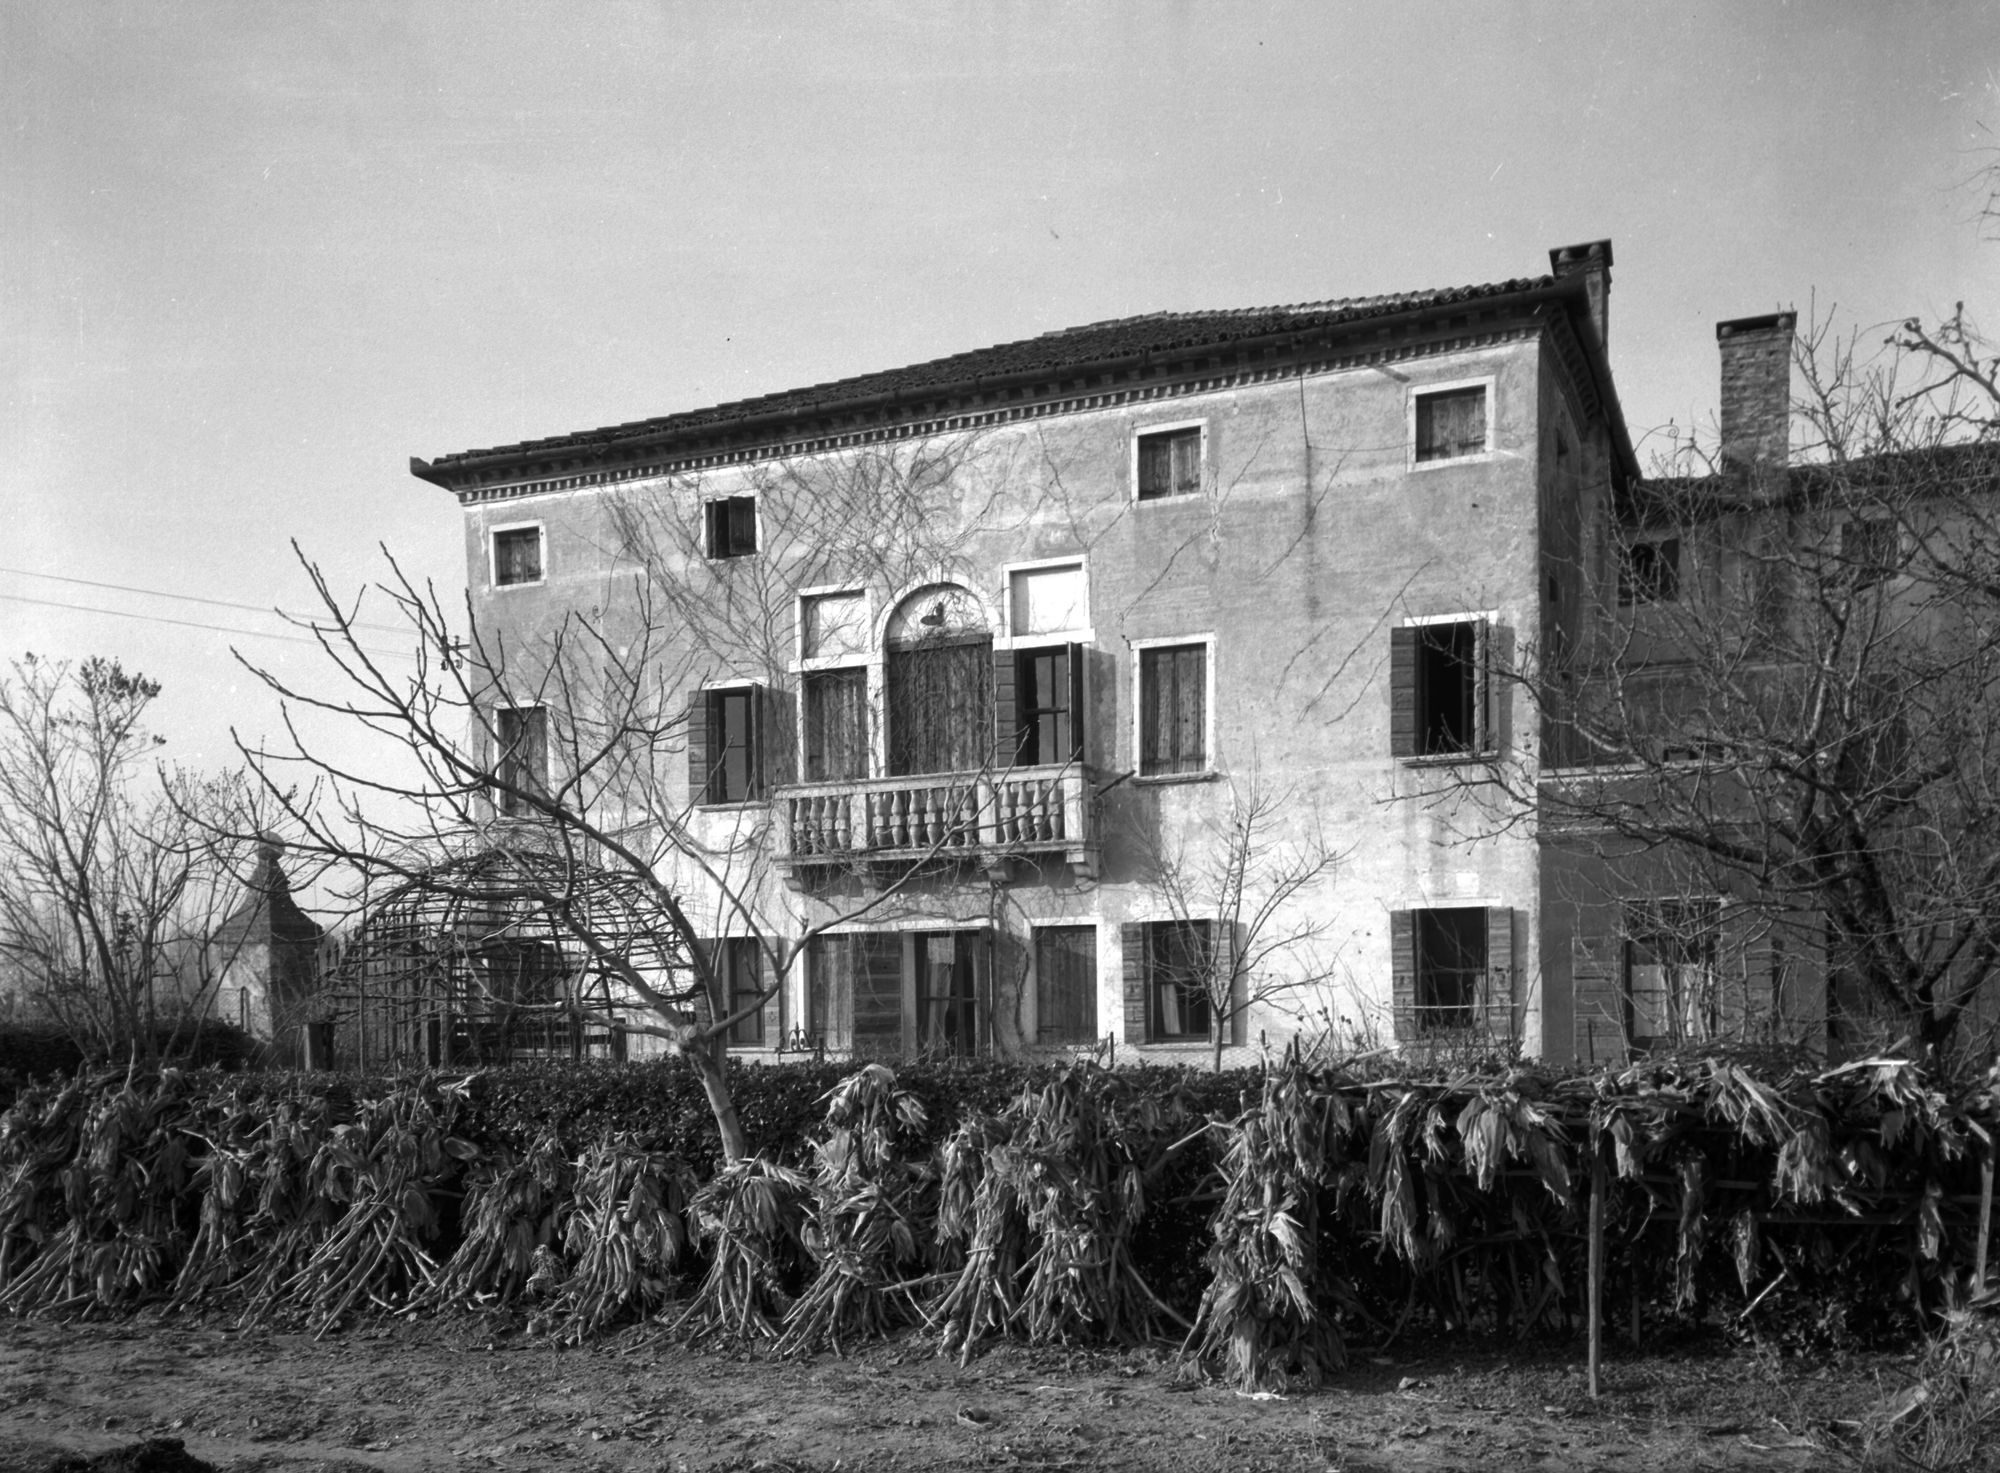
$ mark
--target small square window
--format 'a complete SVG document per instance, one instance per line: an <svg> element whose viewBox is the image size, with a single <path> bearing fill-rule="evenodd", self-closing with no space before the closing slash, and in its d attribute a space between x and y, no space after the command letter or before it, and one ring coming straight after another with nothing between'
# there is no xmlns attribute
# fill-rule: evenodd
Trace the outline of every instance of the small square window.
<svg viewBox="0 0 2000 1473"><path fill-rule="evenodd" d="M1207 648L1204 643L1140 649L1140 776L1157 776L1207 772Z"/></svg>
<svg viewBox="0 0 2000 1473"><path fill-rule="evenodd" d="M493 578L496 586L512 586L537 583L544 579L542 529L538 526L497 530L492 537Z"/></svg>
<svg viewBox="0 0 2000 1473"><path fill-rule="evenodd" d="M755 496L741 496L708 501L704 505L706 554L711 559L725 559L754 555L758 549L757 505Z"/></svg>
<svg viewBox="0 0 2000 1473"><path fill-rule="evenodd" d="M1417 394L1415 401L1415 461L1422 463L1481 455L1488 450L1487 389L1483 384L1470 387Z"/></svg>
<svg viewBox="0 0 2000 1473"><path fill-rule="evenodd" d="M1138 498L1143 500L1193 494L1201 490L1201 429L1199 425L1141 434L1137 440L1138 472Z"/></svg>
<svg viewBox="0 0 2000 1473"><path fill-rule="evenodd" d="M1625 606L1675 601L1678 597L1680 542L1678 537L1634 541L1621 550L1618 578L1618 602Z"/></svg>
<svg viewBox="0 0 2000 1473"><path fill-rule="evenodd" d="M1902 562L1900 530L1895 520L1887 517L1853 517L1842 524L1840 557L1846 575L1856 589L1863 589L1886 581L1899 573Z"/></svg>

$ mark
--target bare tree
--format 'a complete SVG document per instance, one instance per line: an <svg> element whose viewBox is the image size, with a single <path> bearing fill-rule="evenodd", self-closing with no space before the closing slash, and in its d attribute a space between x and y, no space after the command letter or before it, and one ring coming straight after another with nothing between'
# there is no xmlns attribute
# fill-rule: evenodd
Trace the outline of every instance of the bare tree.
<svg viewBox="0 0 2000 1473"><path fill-rule="evenodd" d="M147 730L144 717L161 689L157 683L101 657L74 664L28 656L16 661L0 682L0 961L12 974L23 1006L54 1020L86 1047L151 1056L159 1048L161 1024L182 1025L207 1013L219 978L232 960L225 924L245 899L256 861L258 813L240 774L207 777L157 766L153 755L164 739Z"/></svg>
<svg viewBox="0 0 2000 1473"><path fill-rule="evenodd" d="M1153 957L1153 984L1201 1007L1208 1019L1212 1067L1218 1072L1235 1024L1256 1006L1325 990L1336 976L1335 959L1328 950L1332 918L1305 905L1314 886L1337 867L1343 856L1329 843L1317 804L1295 791L1266 788L1254 769L1241 785L1231 782L1227 812L1200 825L1192 851L1187 834L1148 842L1148 868L1173 917L1163 955Z"/></svg>
<svg viewBox="0 0 2000 1473"><path fill-rule="evenodd" d="M1646 875L1655 910L1631 921L1652 951L1644 975L1661 996L1640 1000L1669 1037L1700 1036L1753 1025L1758 1000L1717 990L1733 969L1738 990L1782 985L1783 957L1809 958L1829 975L1835 995L1858 1000L1929 1050L1943 1049L2000 969L2000 578L2000 465L1991 354L1959 314L1932 331L1907 323L1875 357L1817 327L1798 344L1793 463L1655 476L1614 531L1615 572L1576 650L1531 650L1505 677L1524 683L1544 720L1544 764L1504 763L1496 776L1560 845L1593 853L1618 873ZM1715 965L1723 909L1740 940L1765 954L1764 967Z"/></svg>

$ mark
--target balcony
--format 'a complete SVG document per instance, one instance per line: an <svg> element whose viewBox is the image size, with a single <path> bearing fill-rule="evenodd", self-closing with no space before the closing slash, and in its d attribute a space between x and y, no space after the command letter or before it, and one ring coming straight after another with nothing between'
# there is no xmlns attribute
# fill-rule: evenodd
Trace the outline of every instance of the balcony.
<svg viewBox="0 0 2000 1473"><path fill-rule="evenodd" d="M1068 863L1078 878L1095 877L1098 848L1092 811L1093 777L1088 767L1072 765L1013 769L995 773L951 773L791 786L778 789L781 849L777 859L795 888L804 884L812 871L848 867L878 870L934 862L981 864L995 879L1004 878L1013 859L1057 856Z"/></svg>

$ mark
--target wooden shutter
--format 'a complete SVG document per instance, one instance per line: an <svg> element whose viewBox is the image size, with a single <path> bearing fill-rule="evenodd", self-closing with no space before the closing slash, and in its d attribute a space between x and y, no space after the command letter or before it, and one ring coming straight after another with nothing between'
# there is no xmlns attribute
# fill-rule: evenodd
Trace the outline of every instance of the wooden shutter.
<svg viewBox="0 0 2000 1473"><path fill-rule="evenodd" d="M714 1022L718 1015L713 1010L714 994L718 984L715 970L720 956L720 949L716 938L694 938L690 946L696 957L698 984L694 1001L694 1010L699 1021L705 1026Z"/></svg>
<svg viewBox="0 0 2000 1473"><path fill-rule="evenodd" d="M725 556L727 551L727 518L726 503L719 501L704 502L704 554L711 559Z"/></svg>
<svg viewBox="0 0 2000 1473"><path fill-rule="evenodd" d="M851 1048L858 1054L897 1054L904 1050L902 966L902 936L891 932L870 932L854 936L855 958L853 967Z"/></svg>
<svg viewBox="0 0 2000 1473"><path fill-rule="evenodd" d="M1018 655L1012 651L995 650L992 655L994 687L994 751L993 764L996 770L1006 770L1016 763L1021 747L1017 702Z"/></svg>
<svg viewBox="0 0 2000 1473"><path fill-rule="evenodd" d="M754 796L768 799L773 788L796 782L797 742L798 725L796 695L790 690L772 686L757 686L756 691L756 722L760 736L757 781L753 789Z"/></svg>
<svg viewBox="0 0 2000 1473"><path fill-rule="evenodd" d="M1411 625L1391 629L1390 696L1390 729L1391 755L1397 759L1418 756L1418 703L1419 629Z"/></svg>
<svg viewBox="0 0 2000 1473"><path fill-rule="evenodd" d="M688 764L689 800L693 805L707 802L712 766L707 692L695 689L687 696L686 729Z"/></svg>
<svg viewBox="0 0 2000 1473"><path fill-rule="evenodd" d="M1414 1041L1419 1035L1417 1015L1416 978L1415 912L1408 910L1390 911L1390 923L1393 1037L1399 1041Z"/></svg>
<svg viewBox="0 0 2000 1473"><path fill-rule="evenodd" d="M1217 920L1212 929L1215 950L1214 963L1216 976L1228 978L1227 1005L1229 1012L1227 1042L1233 1046L1246 1045L1248 1036L1248 977L1236 975L1237 943L1234 924L1226 920Z"/></svg>
<svg viewBox="0 0 2000 1473"><path fill-rule="evenodd" d="M1070 750L1060 755L1060 760L1080 762L1085 761L1085 684L1084 671L1085 647L1077 642L1067 645L1067 658L1069 682L1069 708Z"/></svg>
<svg viewBox="0 0 2000 1473"><path fill-rule="evenodd" d="M1513 910L1508 907L1490 907L1486 913L1486 945L1485 994L1482 1000L1484 1027L1493 1040L1508 1040L1514 1037L1514 983Z"/></svg>
<svg viewBox="0 0 2000 1473"><path fill-rule="evenodd" d="M1482 619L1475 622L1473 682L1474 729L1470 748L1476 752L1489 753L1498 749L1496 722L1498 704L1495 698L1493 673L1496 658L1497 634L1490 620Z"/></svg>
<svg viewBox="0 0 2000 1473"><path fill-rule="evenodd" d="M733 497L726 503L728 523L728 550L733 556L754 553L757 549L756 499L752 497Z"/></svg>
<svg viewBox="0 0 2000 1473"><path fill-rule="evenodd" d="M773 1049L782 1048L786 1042L786 1024L785 1007L786 977L779 973L771 991L762 1003L762 1042L764 1047ZM765 960L761 944L758 950L760 979L770 986L772 980L763 977Z"/></svg>
<svg viewBox="0 0 2000 1473"><path fill-rule="evenodd" d="M1146 989L1146 928L1143 924L1128 923L1120 925L1125 1041L1134 1044L1146 1041L1148 1036L1148 1011Z"/></svg>

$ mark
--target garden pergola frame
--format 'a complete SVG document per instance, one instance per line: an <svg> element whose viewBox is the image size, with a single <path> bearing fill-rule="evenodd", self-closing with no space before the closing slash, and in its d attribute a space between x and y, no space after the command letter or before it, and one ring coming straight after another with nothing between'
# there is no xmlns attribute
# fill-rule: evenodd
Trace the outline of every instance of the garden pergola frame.
<svg viewBox="0 0 2000 1473"><path fill-rule="evenodd" d="M624 1057L626 1033L618 1018L638 1004L625 993L611 957L638 970L656 991L683 1000L701 994L693 966L665 908L642 876L583 865L570 856L506 845L488 847L411 872L364 907L361 925L330 966L320 991L334 1029L336 1057L355 1070L499 1063L534 1057Z"/></svg>

